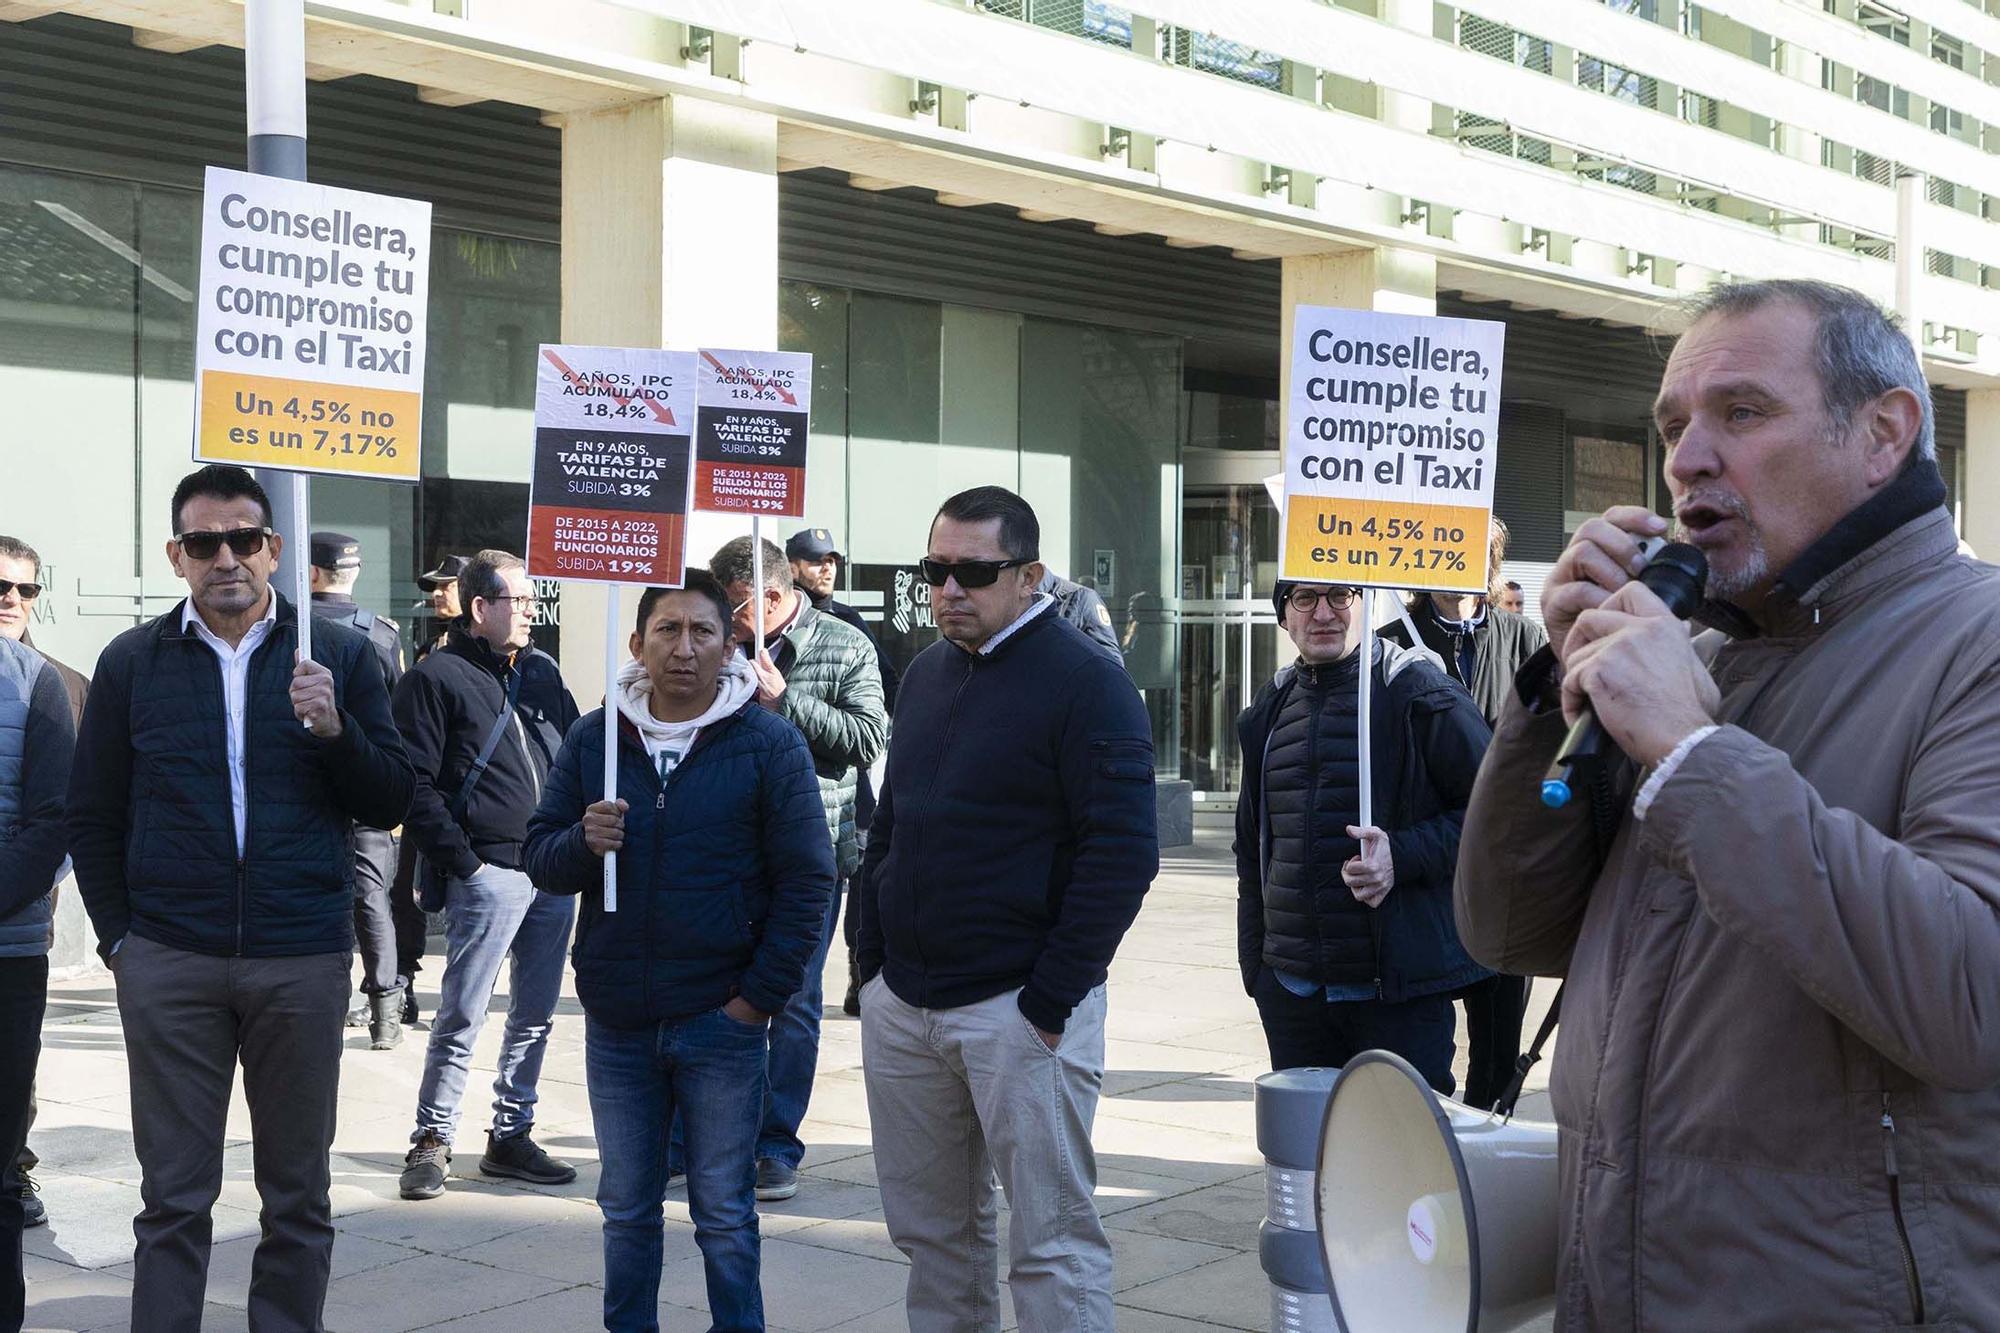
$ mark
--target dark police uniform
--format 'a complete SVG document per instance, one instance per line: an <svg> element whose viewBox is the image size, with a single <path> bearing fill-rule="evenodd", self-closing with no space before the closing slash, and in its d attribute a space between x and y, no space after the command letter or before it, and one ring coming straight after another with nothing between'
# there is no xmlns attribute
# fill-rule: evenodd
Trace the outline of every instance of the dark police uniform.
<svg viewBox="0 0 2000 1333"><path fill-rule="evenodd" d="M399 933L407 933L408 925L397 918L416 912L413 902L406 913L397 911L390 892L397 865L397 845L392 833L357 826L354 832L355 856L355 925L357 948L363 963L362 993L373 996L400 990L409 978L398 945ZM390 618L373 614L345 593L315 592L310 599L315 618L348 625L365 635L376 652L391 694L405 669L398 624ZM322 531L311 534L312 564L325 571L343 572L360 568L360 543L345 534ZM418 912L415 927L421 941L422 917Z"/></svg>

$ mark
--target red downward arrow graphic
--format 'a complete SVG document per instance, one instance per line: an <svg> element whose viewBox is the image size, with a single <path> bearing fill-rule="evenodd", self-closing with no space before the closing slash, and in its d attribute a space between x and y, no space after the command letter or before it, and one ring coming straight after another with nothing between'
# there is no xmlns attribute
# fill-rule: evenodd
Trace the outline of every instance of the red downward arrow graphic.
<svg viewBox="0 0 2000 1333"><path fill-rule="evenodd" d="M552 351L544 348L545 357L571 385L581 391L589 392L593 387L588 385ZM659 422L672 426L677 424L670 409L656 399L649 397L640 399L652 412ZM614 390L610 394L623 407L636 400L632 397L619 394Z"/></svg>

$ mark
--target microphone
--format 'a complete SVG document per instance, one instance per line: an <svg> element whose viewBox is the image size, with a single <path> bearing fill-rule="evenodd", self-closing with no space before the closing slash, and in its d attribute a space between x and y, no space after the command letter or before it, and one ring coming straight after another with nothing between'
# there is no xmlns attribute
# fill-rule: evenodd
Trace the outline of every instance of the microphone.
<svg viewBox="0 0 2000 1333"><path fill-rule="evenodd" d="M1700 550L1686 543L1662 543L1655 537L1640 542L1649 561L1636 577L1680 619L1687 620L1702 601L1708 569L1706 558ZM1541 800L1550 809L1562 809L1571 800L1578 777L1603 762L1605 750L1615 751L1590 707L1586 706L1570 729L1541 786Z"/></svg>

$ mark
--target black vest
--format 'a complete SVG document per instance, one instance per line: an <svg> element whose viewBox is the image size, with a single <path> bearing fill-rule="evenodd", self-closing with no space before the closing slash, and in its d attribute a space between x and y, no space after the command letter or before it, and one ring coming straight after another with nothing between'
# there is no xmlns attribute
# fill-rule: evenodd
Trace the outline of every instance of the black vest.
<svg viewBox="0 0 2000 1333"><path fill-rule="evenodd" d="M1294 685L1275 718L1263 757L1263 796L1272 837L1264 883L1264 954L1283 971L1325 985L1373 985L1378 978L1374 913L1357 900L1341 878L1341 865L1359 853L1358 843L1345 830L1359 819L1357 708L1358 652L1341 662L1320 667L1298 664Z"/></svg>

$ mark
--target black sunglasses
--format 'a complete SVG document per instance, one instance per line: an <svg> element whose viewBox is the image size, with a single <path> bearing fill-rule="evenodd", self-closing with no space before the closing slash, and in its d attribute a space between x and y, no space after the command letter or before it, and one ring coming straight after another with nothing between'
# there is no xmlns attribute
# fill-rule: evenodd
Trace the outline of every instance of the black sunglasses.
<svg viewBox="0 0 2000 1333"><path fill-rule="evenodd" d="M43 591L43 584L28 582L17 582L0 579L0 597L4 597L11 591L17 592L23 602L36 600Z"/></svg>
<svg viewBox="0 0 2000 1333"><path fill-rule="evenodd" d="M942 587L954 577L962 588L970 589L990 586L996 581L1002 571L1032 563L1022 559L945 562L926 557L919 562L920 574L931 587Z"/></svg>
<svg viewBox="0 0 2000 1333"><path fill-rule="evenodd" d="M222 545L226 542L235 556L242 558L254 555L263 550L267 537L275 534L267 527L237 529L225 532L190 532L179 534L175 539L186 556L203 561L214 559L218 555Z"/></svg>

